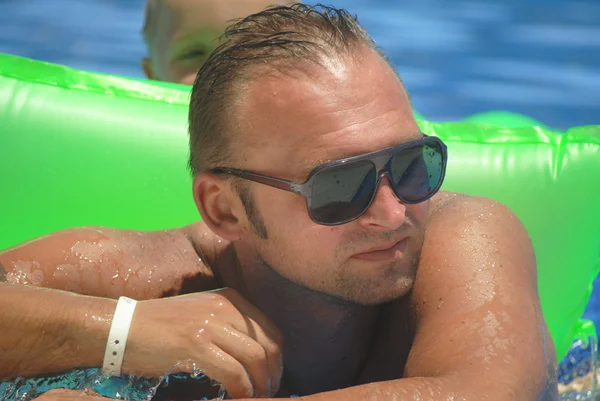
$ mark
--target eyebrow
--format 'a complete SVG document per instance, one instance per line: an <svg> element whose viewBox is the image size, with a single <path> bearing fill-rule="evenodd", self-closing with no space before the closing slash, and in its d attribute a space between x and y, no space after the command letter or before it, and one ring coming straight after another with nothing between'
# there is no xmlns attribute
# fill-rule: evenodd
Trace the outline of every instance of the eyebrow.
<svg viewBox="0 0 600 401"><path fill-rule="evenodd" d="M324 158L313 160L307 162L302 164L300 173L305 180L311 172L316 168L324 164L334 161L341 160L352 157L361 155L367 153L360 154L336 158ZM397 146L406 143L420 140L427 136L420 131L413 139L412 134L408 139L401 141L389 147ZM372 152L367 152L368 153Z"/></svg>
<svg viewBox="0 0 600 401"><path fill-rule="evenodd" d="M322 159L312 160L302 165L301 172L302 173L300 173L305 180L311 172L316 168L319 166L324 164L335 160L340 160L344 158L329 158L327 159Z"/></svg>

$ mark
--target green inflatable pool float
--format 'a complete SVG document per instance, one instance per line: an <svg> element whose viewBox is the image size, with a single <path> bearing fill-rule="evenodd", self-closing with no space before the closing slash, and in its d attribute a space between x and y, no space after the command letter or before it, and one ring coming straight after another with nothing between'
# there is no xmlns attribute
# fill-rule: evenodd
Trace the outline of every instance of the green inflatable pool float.
<svg viewBox="0 0 600 401"><path fill-rule="evenodd" d="M191 178L186 168L188 152L187 125L189 87L97 74L8 55L0 55L0 211L0 250L66 227L96 225L146 230L161 229L187 224L200 218L191 196ZM523 221L533 240L539 267L539 288L543 307L560 359L564 356L575 338L595 335L593 325L580 321L590 295L592 282L600 266L600 126L575 127L565 132L552 131L525 116L498 112L475 116L462 122L438 123L419 120L424 133L441 137L448 144L449 162L444 190L488 197L507 204Z"/></svg>

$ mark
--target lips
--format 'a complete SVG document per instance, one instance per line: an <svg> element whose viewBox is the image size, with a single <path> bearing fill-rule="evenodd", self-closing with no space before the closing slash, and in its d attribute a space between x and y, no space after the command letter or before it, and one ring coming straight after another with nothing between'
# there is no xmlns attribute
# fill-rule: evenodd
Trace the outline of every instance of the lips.
<svg viewBox="0 0 600 401"><path fill-rule="evenodd" d="M378 245L371 248L360 253L367 253L376 251L380 251L389 249L393 247L400 242L406 239L406 237L401 237L403 238L396 239L383 244Z"/></svg>
<svg viewBox="0 0 600 401"><path fill-rule="evenodd" d="M406 247L407 237L402 238L375 246L363 252L351 256L356 259L365 260L375 260L373 261L382 260L393 259L398 257L402 255Z"/></svg>

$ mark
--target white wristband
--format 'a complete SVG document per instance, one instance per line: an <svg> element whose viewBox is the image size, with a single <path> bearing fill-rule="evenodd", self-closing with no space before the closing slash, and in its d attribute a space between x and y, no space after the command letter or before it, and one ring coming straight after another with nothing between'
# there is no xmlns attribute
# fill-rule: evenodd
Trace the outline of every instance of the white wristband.
<svg viewBox="0 0 600 401"><path fill-rule="evenodd" d="M104 374L108 374L112 376L119 376L121 373L121 368L127 340L137 301L126 297L120 297L114 314L108 338L103 364L102 370Z"/></svg>

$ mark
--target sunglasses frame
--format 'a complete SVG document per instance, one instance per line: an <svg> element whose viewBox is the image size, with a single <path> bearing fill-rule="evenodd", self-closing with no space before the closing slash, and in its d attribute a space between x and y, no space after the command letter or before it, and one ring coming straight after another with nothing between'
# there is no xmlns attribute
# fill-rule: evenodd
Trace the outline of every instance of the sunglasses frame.
<svg viewBox="0 0 600 401"><path fill-rule="evenodd" d="M387 176L397 198L405 204L416 204L426 201L438 192L444 180L447 162L447 146L439 138L422 134L424 138L407 142L370 153L350 157L325 163L312 170L305 181L301 183L234 168L218 167L208 171L212 174L226 174L245 179L283 190L295 193L304 197L306 201L309 217L317 224L328 226L342 225L357 219L369 209L375 197L382 179ZM315 176L322 171L334 167L365 160L370 162L374 165L377 178L372 196L367 206L359 215L339 222L327 223L316 220L313 215L311 207L312 201L312 189ZM390 161L393 156L403 150L432 144L440 147L442 154L442 162L440 179L435 189L431 191L429 195L418 201L408 201L399 195L391 176Z"/></svg>

